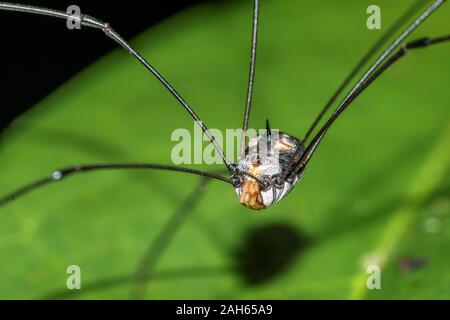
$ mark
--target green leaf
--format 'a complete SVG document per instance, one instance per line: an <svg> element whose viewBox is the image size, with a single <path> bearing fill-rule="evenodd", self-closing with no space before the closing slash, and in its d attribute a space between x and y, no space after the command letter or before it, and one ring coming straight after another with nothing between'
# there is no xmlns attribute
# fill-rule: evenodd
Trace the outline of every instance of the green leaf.
<svg viewBox="0 0 450 320"><path fill-rule="evenodd" d="M413 52L392 68L359 97L331 129L295 190L277 205L259 213L241 207L231 187L212 180L201 200L164 252L149 283L146 299L217 298L333 299L344 298L450 298L449 254L450 231L449 188L449 151L450 138L448 77L450 45L443 44ZM200 178L173 173L133 171L82 174L33 192L1 208L0 255L3 259L0 286L0 298L127 298L135 286L136 269L157 234L196 186ZM124 51L117 49L77 75L16 121L0 138L0 194L5 194L58 168L77 163L106 162L146 162L170 164L171 150L175 144L170 138L175 128L193 129L193 123L186 113L158 82ZM367 30L365 22L368 2L308 1L283 0L262 2L254 104L250 126L263 129L267 117L273 127L301 138L320 109L357 61L381 34L410 5L410 1L378 1L382 11L382 31ZM236 128L241 125L246 91L251 20L251 0L198 5L147 31L131 42L181 93L210 128ZM433 15L412 37L443 36L448 30L449 10L443 9ZM367 290L366 265L379 263L382 274L382 290ZM70 265L81 266L82 290L66 290L66 268ZM213 169L207 165L193 166L200 169ZM99 33L99 41L108 41Z"/></svg>

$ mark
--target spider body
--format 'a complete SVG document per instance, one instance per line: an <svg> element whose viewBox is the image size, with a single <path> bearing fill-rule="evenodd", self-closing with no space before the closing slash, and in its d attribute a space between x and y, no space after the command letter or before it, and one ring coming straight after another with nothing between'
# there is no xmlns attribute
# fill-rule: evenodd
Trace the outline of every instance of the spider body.
<svg viewBox="0 0 450 320"><path fill-rule="evenodd" d="M256 136L250 140L244 156L238 162L236 167L239 172L247 173L249 175L242 175L242 179L235 187L235 191L240 200L240 203L249 208L257 210L264 209L276 203L285 197L293 188L299 180L299 176L293 174L286 179L282 179L283 173L289 171L289 167L295 157L300 157L303 153L305 149L303 143L296 138L288 134L268 129L266 134ZM258 181L252 177L258 178Z"/></svg>

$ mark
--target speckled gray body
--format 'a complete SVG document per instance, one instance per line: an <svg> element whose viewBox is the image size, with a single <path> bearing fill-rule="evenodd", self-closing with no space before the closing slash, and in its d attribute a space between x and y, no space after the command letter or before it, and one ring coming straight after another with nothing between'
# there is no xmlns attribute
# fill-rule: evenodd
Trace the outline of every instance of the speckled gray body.
<svg viewBox="0 0 450 320"><path fill-rule="evenodd" d="M269 138L265 135L259 135L251 139L247 148L245 157L239 160L237 164L238 171L249 173L261 181L270 183L267 188L261 189L256 180L248 176L244 176L244 182L238 187L234 189L240 198L240 202L247 207L254 209L263 209L278 202L288 194L299 180L299 176L294 176L291 180L285 181L281 184L271 183L287 169L288 165L294 156L303 153L304 147L302 143L297 139L285 133L279 132L272 130Z"/></svg>

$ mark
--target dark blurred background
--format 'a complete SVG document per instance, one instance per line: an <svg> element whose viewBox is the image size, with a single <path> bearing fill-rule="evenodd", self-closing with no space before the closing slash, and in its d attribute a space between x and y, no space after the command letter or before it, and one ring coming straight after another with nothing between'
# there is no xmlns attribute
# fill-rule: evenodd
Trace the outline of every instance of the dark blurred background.
<svg viewBox="0 0 450 320"><path fill-rule="evenodd" d="M39 101L78 72L107 52L117 47L115 43L98 31L88 28L70 31L66 28L64 20L28 14L0 11L0 32L2 44L0 48L1 74L0 81L1 95L0 132L6 128L15 118ZM80 7L83 13L93 16L111 24L124 38L129 39L144 30L176 13L204 0L138 1L121 1L79 0L75 1L57 0L43 0L29 1L21 0L20 3L46 7L65 11L69 5L76 4Z"/></svg>

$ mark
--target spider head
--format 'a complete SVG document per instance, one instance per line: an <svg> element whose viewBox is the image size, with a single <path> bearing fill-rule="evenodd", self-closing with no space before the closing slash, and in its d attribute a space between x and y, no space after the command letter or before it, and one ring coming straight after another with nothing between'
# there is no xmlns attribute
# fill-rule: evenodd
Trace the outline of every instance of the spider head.
<svg viewBox="0 0 450 320"><path fill-rule="evenodd" d="M295 138L287 134L286 133L270 134L270 141L268 140L269 135L260 135L250 139L248 147L245 152L245 156L240 159L236 165L236 171L232 178L235 191L239 198L241 204L249 208L257 210L264 209L278 202L288 194L299 180L297 176L284 179L282 174L288 166L295 155L301 154L304 150L303 144Z"/></svg>

